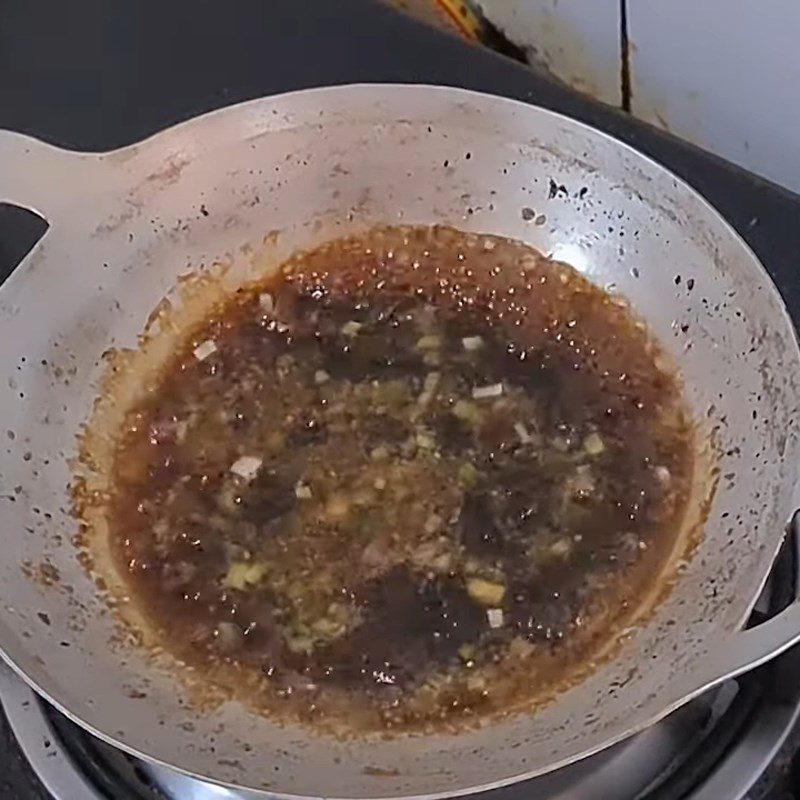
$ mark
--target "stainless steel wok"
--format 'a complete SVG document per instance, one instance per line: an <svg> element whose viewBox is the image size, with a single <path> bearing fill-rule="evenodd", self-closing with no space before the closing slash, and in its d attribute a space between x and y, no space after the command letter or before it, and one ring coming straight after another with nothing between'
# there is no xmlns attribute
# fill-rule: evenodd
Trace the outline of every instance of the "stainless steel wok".
<svg viewBox="0 0 800 800"><path fill-rule="evenodd" d="M218 781L286 796L348 798L453 795L503 785L553 769L628 737L719 680L763 662L800 639L800 605L753 630L740 630L771 566L797 499L800 360L794 329L774 286L748 247L709 204L674 175L608 135L538 107L451 88L379 85L319 89L259 100L205 115L122 150L101 154L67 152L15 133L0 132L0 198L40 212L50 224L49 231L0 290L0 380L3 556L0 566L0 645L8 662L40 692L88 730L134 754ZM293 249L378 223L449 223L460 228L523 239L628 297L679 363L689 404L719 451L718 484L697 549L679 569L675 586L650 618L625 634L615 657L539 711L459 734L336 741L299 728L280 727L231 703L206 713L194 710L173 670L155 664L137 648L119 640L113 615L76 557L67 488L76 438L91 409L107 348L133 346L150 312L175 285L181 272L223 258L241 259L246 244L261 255L248 268L269 269Z"/></svg>

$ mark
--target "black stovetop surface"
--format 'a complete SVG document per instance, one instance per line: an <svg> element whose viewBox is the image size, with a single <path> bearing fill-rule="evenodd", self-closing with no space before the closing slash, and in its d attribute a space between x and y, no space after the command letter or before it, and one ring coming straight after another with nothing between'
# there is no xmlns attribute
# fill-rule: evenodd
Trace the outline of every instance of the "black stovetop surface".
<svg viewBox="0 0 800 800"><path fill-rule="evenodd" d="M677 139L586 98L510 60L417 23L372 0L309 0L237 0L224 4L207 0L139 0L117 4L104 0L4 0L0 5L0 127L26 132L74 149L104 150L130 143L162 128L215 108L265 95L314 86L358 82L420 82L452 85L505 95L557 110L607 131L660 161L695 187L716 206L752 247L776 282L795 320L800 321L800 198ZM17 751L0 714L0 797L37 798L44 796ZM0 279L4 279L37 236L17 213L0 213Z"/></svg>

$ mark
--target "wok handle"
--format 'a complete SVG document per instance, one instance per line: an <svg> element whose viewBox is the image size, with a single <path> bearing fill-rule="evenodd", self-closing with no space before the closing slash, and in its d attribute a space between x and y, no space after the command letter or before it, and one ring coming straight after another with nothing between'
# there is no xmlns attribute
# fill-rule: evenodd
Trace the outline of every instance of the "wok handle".
<svg viewBox="0 0 800 800"><path fill-rule="evenodd" d="M796 599L789 606L770 619L751 628L730 635L709 653L704 664L704 671L709 677L709 685L740 675L773 659L800 642L800 599ZM800 536L800 510L794 515L787 529L796 536Z"/></svg>
<svg viewBox="0 0 800 800"><path fill-rule="evenodd" d="M101 156L89 153L80 153L59 148L23 134L0 129L0 201L25 208L35 212L50 222L57 219L60 211L76 204L92 190L92 173L101 162Z"/></svg>

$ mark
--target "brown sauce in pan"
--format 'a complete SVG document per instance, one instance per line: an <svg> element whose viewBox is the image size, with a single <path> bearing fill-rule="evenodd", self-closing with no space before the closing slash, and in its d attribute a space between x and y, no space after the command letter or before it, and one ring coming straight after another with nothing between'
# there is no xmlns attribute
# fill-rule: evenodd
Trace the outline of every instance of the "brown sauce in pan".
<svg viewBox="0 0 800 800"><path fill-rule="evenodd" d="M693 438L675 379L645 328L621 305L569 267L546 259L520 243L443 228L392 228L329 244L289 261L276 280L237 294L185 340L141 404L132 411L117 453L110 516L113 550L134 601L166 648L192 667L274 714L351 731L420 728L521 707L565 679L610 639L665 565L685 511L692 471Z"/></svg>

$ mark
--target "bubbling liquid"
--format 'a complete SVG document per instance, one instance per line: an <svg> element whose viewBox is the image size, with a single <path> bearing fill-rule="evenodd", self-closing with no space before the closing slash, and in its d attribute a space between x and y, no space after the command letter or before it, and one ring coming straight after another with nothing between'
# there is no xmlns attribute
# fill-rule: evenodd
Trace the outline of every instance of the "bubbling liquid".
<svg viewBox="0 0 800 800"><path fill-rule="evenodd" d="M573 271L518 242L439 227L383 228L296 256L270 281L237 293L187 338L129 418L117 452L109 520L114 555L135 603L163 644L189 666L273 715L346 731L430 728L522 708L565 679L608 643L665 565L686 511L693 469L693 434L676 379L645 326L620 303Z"/></svg>

